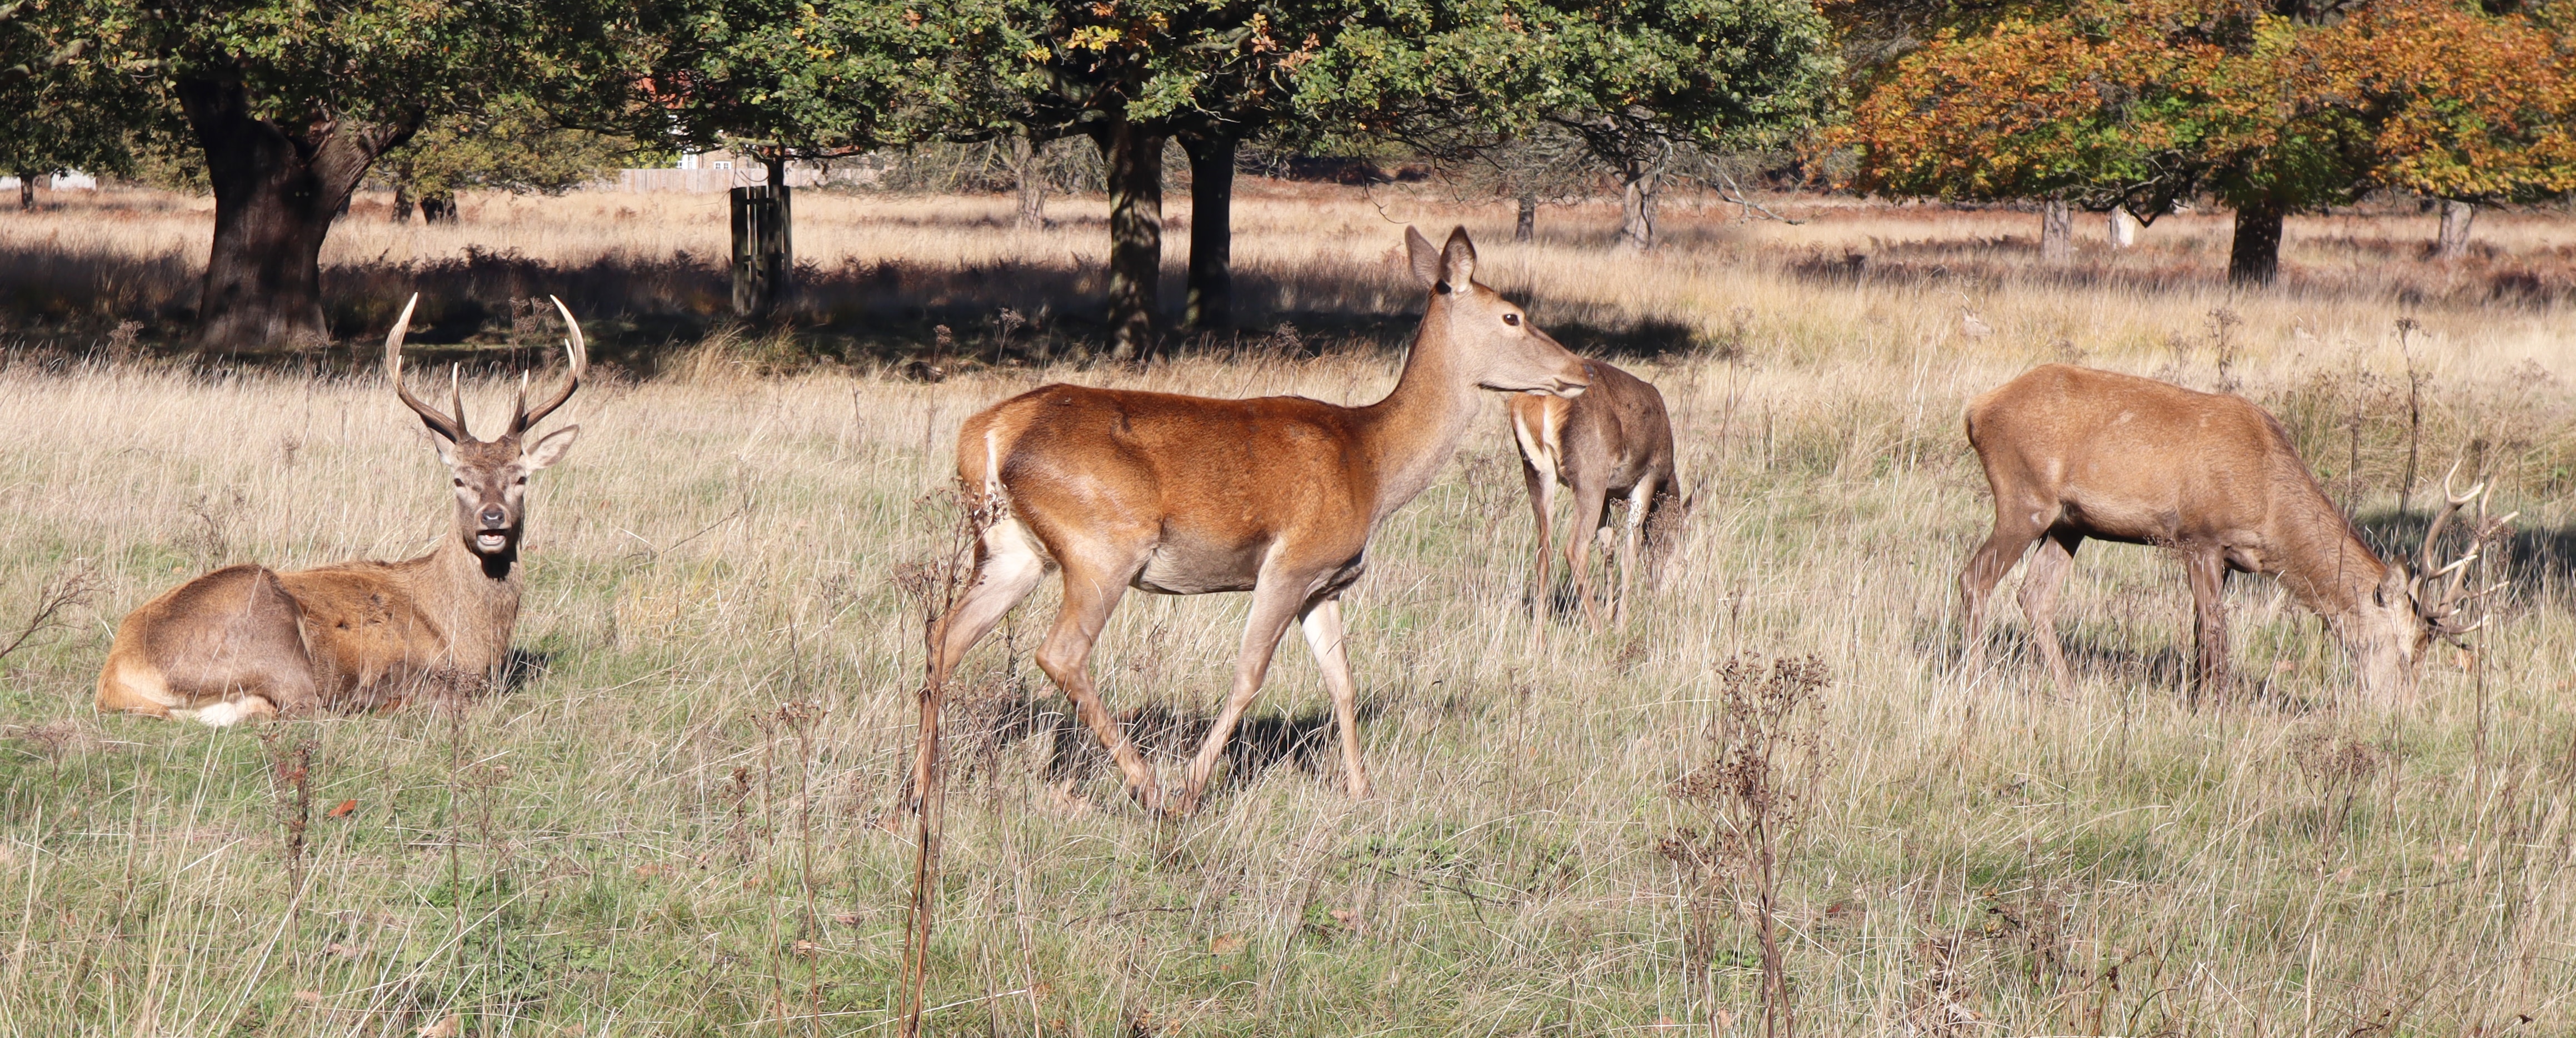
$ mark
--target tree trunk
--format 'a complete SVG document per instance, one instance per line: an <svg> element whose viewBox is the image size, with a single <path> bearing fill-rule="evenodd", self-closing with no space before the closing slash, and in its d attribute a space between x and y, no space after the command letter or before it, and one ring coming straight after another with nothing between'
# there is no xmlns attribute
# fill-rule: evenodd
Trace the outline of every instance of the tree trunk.
<svg viewBox="0 0 2576 1038"><path fill-rule="evenodd" d="M423 220L425 224L454 223L458 221L457 203L452 192L442 190L422 196L419 204Z"/></svg>
<svg viewBox="0 0 2576 1038"><path fill-rule="evenodd" d="M401 126L371 126L320 119L293 129L253 115L247 89L239 83L185 78L175 85L182 109L203 150L217 204L213 242L202 290L194 342L204 352L248 352L328 344L320 299L318 253L332 221L377 155L409 137L417 120Z"/></svg>
<svg viewBox="0 0 2576 1038"><path fill-rule="evenodd" d="M2125 207L2114 207L2108 215L2107 236L2112 249L2124 249L2134 246L2138 224L2136 220Z"/></svg>
<svg viewBox="0 0 2576 1038"><path fill-rule="evenodd" d="M1162 240L1162 154L1166 136L1118 115L1092 132L1105 160L1110 207L1109 319L1113 359L1132 360L1151 357L1158 347L1159 280Z"/></svg>
<svg viewBox="0 0 2576 1038"><path fill-rule="evenodd" d="M20 207L22 212L33 212L35 197L34 183L39 174L28 172L18 173L20 196Z"/></svg>
<svg viewBox="0 0 2576 1038"><path fill-rule="evenodd" d="M1651 250L1655 243L1656 209L1663 170L1659 163L1630 168L1623 177L1622 224L1618 233L1617 248L1622 251L1640 253Z"/></svg>
<svg viewBox="0 0 2576 1038"><path fill-rule="evenodd" d="M390 221L397 224L405 224L409 222L413 213L415 203L408 184L397 183L391 208Z"/></svg>
<svg viewBox="0 0 2576 1038"><path fill-rule="evenodd" d="M1534 229L1537 201L1535 195L1524 193L1516 198L1517 206L1515 229L1513 238L1514 242L1531 242L1534 238Z"/></svg>
<svg viewBox="0 0 2576 1038"><path fill-rule="evenodd" d="M2072 207L2064 199L2047 199L2042 206L2042 224L2040 242L2041 257L2045 262L2060 263L2070 260L2073 256L2072 235Z"/></svg>
<svg viewBox="0 0 2576 1038"><path fill-rule="evenodd" d="M1232 288L1230 258L1232 182L1235 176L1239 141L1231 136L1182 136L1181 144L1190 161L1192 203L1185 320L1193 330L1218 330L1230 325Z"/></svg>
<svg viewBox="0 0 2576 1038"><path fill-rule="evenodd" d="M1017 195L1017 208L1014 227L1019 230L1038 230L1045 226L1044 205L1047 186L1040 172L1041 155L1036 145L1025 134L1012 138L1010 154Z"/></svg>
<svg viewBox="0 0 2576 1038"><path fill-rule="evenodd" d="M2278 273L2278 262L2286 207L2275 200L2263 199L2243 204L2237 209L2229 266L2229 281L2239 285L2263 286L2273 283Z"/></svg>
<svg viewBox="0 0 2576 1038"><path fill-rule="evenodd" d="M2444 198L2441 203L2441 218L2434 257L2441 259L2455 259L2465 254L2477 208L2472 202Z"/></svg>

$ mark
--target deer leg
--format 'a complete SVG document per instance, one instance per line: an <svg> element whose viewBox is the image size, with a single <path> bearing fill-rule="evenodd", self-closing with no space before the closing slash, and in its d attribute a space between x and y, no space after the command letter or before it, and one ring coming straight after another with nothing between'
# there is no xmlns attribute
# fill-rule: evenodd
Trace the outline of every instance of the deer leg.
<svg viewBox="0 0 2576 1038"><path fill-rule="evenodd" d="M1071 700L1076 714L1108 750L1125 777L1129 792L1149 811L1161 808L1162 792L1149 765L1101 701L1087 671L1088 656L1140 560L1124 573L1110 574L1099 568L1064 558L1064 606L1054 626L1036 654L1036 662Z"/></svg>
<svg viewBox="0 0 2576 1038"><path fill-rule="evenodd" d="M1346 791L1353 799L1365 799L1371 795L1371 787L1362 762L1360 743L1356 731L1356 686L1349 669L1338 598L1327 598L1310 603L1302 619L1304 634L1322 672L1331 695L1345 764Z"/></svg>
<svg viewBox="0 0 2576 1038"><path fill-rule="evenodd" d="M2054 612L2057 596L2071 570L2072 559L2083 540L2079 534L2056 532L2042 538L2027 564L2019 594L2019 601L2031 634L2056 686L2061 690L2071 687L2072 679L2054 624Z"/></svg>
<svg viewBox="0 0 2576 1038"><path fill-rule="evenodd" d="M956 665L995 624L1034 589L1046 566L1017 520L1005 519L985 531L978 546L979 561L974 584L956 601L930 632L930 663L927 684L920 703L921 719L908 809L918 810L936 764L940 717L946 681Z"/></svg>
<svg viewBox="0 0 2576 1038"><path fill-rule="evenodd" d="M1574 488L1574 510L1566 550L1574 589L1595 632L1602 628L1602 618L1593 597L1588 562L1591 544L1600 534L1605 515L1607 495L1605 486L1578 482Z"/></svg>
<svg viewBox="0 0 2576 1038"><path fill-rule="evenodd" d="M1251 611L1240 646L1233 687L1188 770L1187 784L1176 813L1195 814L1206 784L1236 725L1260 690L1280 640L1312 585L1267 574L1255 586Z"/></svg>
<svg viewBox="0 0 2576 1038"><path fill-rule="evenodd" d="M1532 626L1530 643L1534 650L1540 645L1550 610L1552 554L1552 501L1556 483L1553 471L1542 471L1525 452L1523 467L1528 496L1534 515L1536 538L1536 560L1531 595Z"/></svg>
<svg viewBox="0 0 2576 1038"><path fill-rule="evenodd" d="M1655 481L1651 475L1640 480L1627 496L1624 537L1617 558L1619 573L1617 596L1613 603L1611 622L1616 626L1624 621L1643 529L1653 500Z"/></svg>
<svg viewBox="0 0 2576 1038"><path fill-rule="evenodd" d="M2223 592L2228 571L2220 551L2194 551L2185 557L2195 609L2196 662L2192 696L2195 703L2203 695L2225 695L2229 655Z"/></svg>
<svg viewBox="0 0 2576 1038"><path fill-rule="evenodd" d="M1964 630L1961 672L1972 677L1981 669L1984 651L1988 601L1995 586L2011 569L2020 556L2043 531L2042 527L2011 522L1999 504L1996 525L1988 538L1972 553L1959 578Z"/></svg>

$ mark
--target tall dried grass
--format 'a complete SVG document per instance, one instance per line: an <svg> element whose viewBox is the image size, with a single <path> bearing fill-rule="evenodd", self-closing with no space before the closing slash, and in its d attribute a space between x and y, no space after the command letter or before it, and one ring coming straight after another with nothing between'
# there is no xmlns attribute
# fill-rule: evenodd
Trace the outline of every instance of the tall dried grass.
<svg viewBox="0 0 2576 1038"><path fill-rule="evenodd" d="M930 946L932 1031L1014 1034L1602 1034L1758 1028L1762 963L1752 913L1704 910L1711 885L1675 869L1658 839L1708 820L1666 789L1703 761L1718 667L1739 655L1816 656L1833 675L1814 729L1823 761L1775 891L1781 964L1804 1031L1816 1034L2538 1034L2570 1030L2576 667L2569 578L2576 563L2576 357L2555 302L2400 289L2454 276L2403 253L2432 221L2337 218L2294 224L2291 286L2262 294L2227 290L2205 225L2159 223L2140 252L2039 271L2009 242L2029 216L1813 206L1807 225L1741 224L1722 208L1676 215L1673 249L1643 260L1604 255L1606 213L1557 211L1545 241L1511 247L1507 211L1318 192L1248 204L1239 259L1288 323L1144 371L1041 363L939 307L1074 310L1096 228L1013 234L1005 200L800 199L804 255L904 269L914 323L956 323L941 383L857 350L840 366L799 360L848 330L732 331L652 376L605 377L568 405L586 438L533 496L526 681L448 718L418 712L298 723L311 755L288 793L252 734L93 715L87 694L116 615L178 579L228 561L291 566L420 552L444 525L434 462L376 377L111 361L24 325L0 379L0 628L71 572L95 573L98 604L0 663L0 1032L39 1034L855 1034L884 1028L896 1009L908 842L880 825L907 769L919 629L892 576L946 542L950 437L976 407L1047 380L1364 401L1387 388L1411 295L1383 261L1401 220L1466 223L1485 238L1485 271L1577 349L1618 349L1666 392L1700 504L1632 623L1595 638L1577 621L1530 651L1520 480L1497 406L1445 477L1382 529L1349 613L1378 800L1345 801L1327 755L1300 752L1329 716L1312 664L1283 652L1248 751L1202 818L1165 825L1129 810L1024 655L1054 606L1043 590L960 673L941 931ZM2037 361L2065 358L2245 392L2276 410L2373 537L2399 544L2422 520L2395 514L2410 428L2398 316L2422 384L2423 458L2481 453L2522 529L2497 562L2512 584L2473 675L2446 649L2411 702L2361 702L2323 632L2261 580L2233 587L2244 695L2192 710L2176 692L2188 597L2170 559L2113 545L2084 553L2060 613L2079 681L2061 694L2030 670L2007 620L2000 677L1953 676L1953 574L1988 519L1981 477L1956 428L1962 401ZM351 314L470 243L527 257L486 299L562 290L580 270L641 270L618 256L712 255L719 222L673 220L697 200L577 196L547 202L471 199L460 229L343 228L333 291ZM1225 687L1242 599L1138 597L1115 617L1094 663L1113 708L1136 711L1166 769ZM200 214L160 202L125 225L60 209L3 232L13 285L39 243L181 275ZM2552 224L2537 215L2482 222L2502 262L2550 267ZM642 306L693 307L644 289L566 298L635 336ZM1805 266L1863 249L1858 272ZM125 290L183 299L159 274ZM468 386L488 412L504 384Z"/></svg>

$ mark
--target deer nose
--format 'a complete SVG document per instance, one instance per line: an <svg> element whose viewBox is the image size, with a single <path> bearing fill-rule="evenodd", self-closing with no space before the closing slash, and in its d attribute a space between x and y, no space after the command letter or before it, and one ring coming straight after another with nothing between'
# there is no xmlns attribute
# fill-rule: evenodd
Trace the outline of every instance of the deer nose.
<svg viewBox="0 0 2576 1038"><path fill-rule="evenodd" d="M483 526L487 528L500 528L506 525L506 511L498 505L487 505L481 510L479 517Z"/></svg>

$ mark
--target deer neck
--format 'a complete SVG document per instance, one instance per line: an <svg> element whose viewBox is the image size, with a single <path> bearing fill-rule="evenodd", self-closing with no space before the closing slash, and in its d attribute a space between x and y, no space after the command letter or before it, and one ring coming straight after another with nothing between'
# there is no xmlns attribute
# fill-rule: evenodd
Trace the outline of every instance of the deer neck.
<svg viewBox="0 0 2576 1038"><path fill-rule="evenodd" d="M2389 567L2328 506L2331 519L2292 524L2285 530L2277 576L2285 588L2308 607L2331 620L2356 615L2386 575Z"/></svg>
<svg viewBox="0 0 2576 1038"><path fill-rule="evenodd" d="M1381 401L1359 409L1363 456L1371 463L1377 487L1372 519L1381 519L1419 494L1451 459L1477 413L1479 389L1449 331L1447 308L1435 300L1411 345L1397 386Z"/></svg>
<svg viewBox="0 0 2576 1038"><path fill-rule="evenodd" d="M497 666L507 650L521 600L521 578L516 537L503 552L486 555L469 546L474 532L462 521L427 560L430 588L420 588L427 605L446 631L458 670L477 671Z"/></svg>

